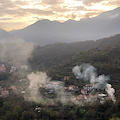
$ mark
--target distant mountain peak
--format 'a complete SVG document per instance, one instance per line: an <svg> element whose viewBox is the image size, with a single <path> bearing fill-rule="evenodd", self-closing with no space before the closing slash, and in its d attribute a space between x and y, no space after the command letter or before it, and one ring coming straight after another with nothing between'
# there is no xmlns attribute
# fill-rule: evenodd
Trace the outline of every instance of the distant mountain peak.
<svg viewBox="0 0 120 120"><path fill-rule="evenodd" d="M112 10L101 13L98 17L100 16L113 18L119 16L120 16L120 7L117 7L119 8L114 8L116 9Z"/></svg>
<svg viewBox="0 0 120 120"><path fill-rule="evenodd" d="M33 24L49 24L51 21L48 19L41 19L43 20L39 20Z"/></svg>
<svg viewBox="0 0 120 120"><path fill-rule="evenodd" d="M26 41L32 42L41 46L58 42L73 42L77 41L94 40L99 39L111 36L120 33L120 26L119 28L120 22L120 7L113 10L105 12L96 17L83 20L77 21L70 19L65 22L60 24L60 22L56 21L51 21L47 19L40 20L33 24L23 29L15 31L11 31L12 34L17 36L18 37L23 39Z"/></svg>
<svg viewBox="0 0 120 120"><path fill-rule="evenodd" d="M116 11L120 12L120 7L118 7L113 10L114 11ZM112 11L112 10L111 9L111 11Z"/></svg>
<svg viewBox="0 0 120 120"><path fill-rule="evenodd" d="M0 41L4 41L2 40L6 41L10 41L8 42L12 41L14 41L12 40L16 38L8 32L1 28L0 29Z"/></svg>
<svg viewBox="0 0 120 120"><path fill-rule="evenodd" d="M57 23L62 23L58 21L55 21L57 20L52 21L48 19L43 19L42 20L38 20L38 21L34 23L36 24L40 24L38 23L42 24L40 23L44 24Z"/></svg>
<svg viewBox="0 0 120 120"><path fill-rule="evenodd" d="M52 22L48 19L41 19L43 20L39 20L38 22Z"/></svg>
<svg viewBox="0 0 120 120"><path fill-rule="evenodd" d="M77 21L70 19L69 19L63 23L72 23Z"/></svg>

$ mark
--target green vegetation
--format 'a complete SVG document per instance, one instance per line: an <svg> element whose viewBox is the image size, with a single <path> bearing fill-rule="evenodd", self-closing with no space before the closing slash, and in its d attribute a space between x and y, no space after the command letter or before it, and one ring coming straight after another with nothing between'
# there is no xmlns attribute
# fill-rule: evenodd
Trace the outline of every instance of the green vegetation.
<svg viewBox="0 0 120 120"><path fill-rule="evenodd" d="M75 79L75 78L72 72L72 68L76 65L79 65L83 63L89 63L96 67L98 71L98 74L103 74L108 75L115 74L119 73L120 69L120 55L119 57L120 51L120 43L118 43L118 44L111 47L112 46L105 47L101 49L99 48L95 48L90 50L82 51L77 54L63 64L58 66L52 70L50 72L50 76L51 76L55 79L63 80L63 76L70 76L71 79L68 81L66 81L71 83L69 84L75 84L75 82L78 82ZM118 79L117 82L118 83L120 84L120 82ZM115 82L111 83L114 84L114 83ZM111 77L113 78L112 75ZM115 80L115 75L114 78ZM77 84L79 83L76 83L76 85ZM72 82L73 80L73 83Z"/></svg>
<svg viewBox="0 0 120 120"><path fill-rule="evenodd" d="M0 72L0 86L8 87L13 85L17 86L18 90L17 89L17 94L14 92L10 92L10 96L4 98L0 97L0 120L120 120L120 83L120 44L119 42L120 38L120 34L112 37L96 41L90 41L66 44L67 43L60 43L52 45L48 45L44 47L36 47L30 59L29 60L29 64L32 69L27 71L25 70L18 70L10 74L8 71L4 72ZM111 101L107 101L103 104L97 103L90 104L85 106L72 104L64 105L58 102L56 105L49 105L37 104L33 102L29 102L25 101L21 93L22 89L24 91L29 84L27 81L20 81L21 79L25 79L27 75L32 71L40 70L47 71L48 75L52 77L53 80L59 80L65 82L65 86L74 85L79 86L77 87L82 88L87 82L80 81L75 78L72 72L72 68L76 65L79 65L83 63L89 63L93 65L97 68L99 74L110 75L111 80L109 82L112 84L116 91L115 95L118 101L114 103ZM68 76L71 78L68 80L64 80L64 76ZM52 93L47 97L55 97ZM8 60L7 60L2 64L7 64ZM7 68L11 67L8 63Z"/></svg>
<svg viewBox="0 0 120 120"><path fill-rule="evenodd" d="M110 101L103 104L99 104L97 103L90 105L84 106L72 105L68 105L60 106L62 105L50 106L46 106L44 105L27 102L26 102L21 98L12 96L12 98L10 98L4 99L0 98L0 120L57 120L67 120L65 119L74 120L107 120L120 119L120 101L115 103L110 102ZM34 109L38 107L35 106L39 106L39 110Z"/></svg>
<svg viewBox="0 0 120 120"><path fill-rule="evenodd" d="M120 34L107 38L102 39L95 41L86 41L71 43L59 43L43 46L45 47L36 47L32 54L31 58L29 59L29 63L32 69L37 70L42 70L46 71L47 70L51 70L51 67L57 67L57 66L62 64L67 60L68 60L76 54L80 52L81 51L89 50L95 48L100 48L98 49L108 46L108 48L109 48L114 45L118 43L120 39ZM105 60L104 59L108 56L104 56L104 58L101 57L101 59ZM94 56L95 52L93 55L94 59L95 57ZM99 58L95 58L97 59L99 60L100 56ZM84 51L83 54L85 54ZM95 61L95 59L93 60Z"/></svg>

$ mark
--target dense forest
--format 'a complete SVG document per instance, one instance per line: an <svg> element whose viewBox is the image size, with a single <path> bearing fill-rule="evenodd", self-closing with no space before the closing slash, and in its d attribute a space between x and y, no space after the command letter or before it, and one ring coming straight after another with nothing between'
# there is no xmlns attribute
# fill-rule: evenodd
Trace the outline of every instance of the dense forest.
<svg viewBox="0 0 120 120"><path fill-rule="evenodd" d="M58 72L60 74L65 73L66 70L71 70L68 72L71 72L72 67L73 67L78 64L78 65L84 63L89 63L93 65L97 68L98 68L98 73L101 74L112 74L119 73L120 67L120 55L119 57L120 51L120 43L115 44L117 45L102 47L104 48L95 48L88 50L82 51L78 53L70 59L65 62L62 64L56 67L53 67L57 69L53 69L56 71L55 74ZM67 73L68 75L72 73Z"/></svg>
<svg viewBox="0 0 120 120"><path fill-rule="evenodd" d="M115 87L118 100L120 97L119 91L120 79L120 55L119 57L120 51L120 43L117 44L117 45L102 47L104 48L96 48L84 51L82 51L77 54L67 61L60 65L56 67L49 72L50 76L55 80L63 80L63 76L69 76L70 78L70 80L65 82L67 85L74 84L81 86L79 87L83 86L83 82L76 80L76 79L73 73L72 74L72 69L75 65L79 65L83 63L89 63L97 68L97 71L100 76L102 74L109 75L111 80L109 82Z"/></svg>
<svg viewBox="0 0 120 120"><path fill-rule="evenodd" d="M95 103L91 105L82 106L74 105L66 105L62 106L61 104L54 106L44 106L40 104L31 103L29 102L25 102L21 97L13 96L10 98L4 99L0 98L0 120L120 120L120 102L113 103L111 102L110 101L103 104ZM39 110L37 109L38 107L39 109Z"/></svg>
<svg viewBox="0 0 120 120"><path fill-rule="evenodd" d="M117 44L118 41L119 43L120 38L120 34L116 35L111 37L98 40L94 41L93 40L89 41L85 41L72 43L59 43L43 46L45 47L35 47L35 49L32 54L31 58L29 60L30 65L32 69L37 70L45 70L43 69L47 70L52 67L62 63L63 62L69 59L81 51L88 50L94 48L102 48L106 46L111 46Z"/></svg>

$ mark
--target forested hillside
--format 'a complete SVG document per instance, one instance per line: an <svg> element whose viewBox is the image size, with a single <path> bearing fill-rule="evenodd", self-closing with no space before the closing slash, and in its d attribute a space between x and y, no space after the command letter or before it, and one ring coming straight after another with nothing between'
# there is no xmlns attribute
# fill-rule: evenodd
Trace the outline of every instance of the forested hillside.
<svg viewBox="0 0 120 120"><path fill-rule="evenodd" d="M102 120L112 120L117 119L119 120L120 116L120 92L119 94L120 88L120 41L120 34L112 37L103 39L102 40L81 42L68 44L64 43L60 43L51 45L48 45L44 47L36 47L33 52L31 57L32 46L28 44L20 44L13 49L13 44L10 44L9 49L5 49L5 46L1 46L1 51L5 50L10 51L11 54L5 51L6 54L2 54L4 52L1 52L1 59L0 80L0 120L40 120L38 119L47 120L67 120L65 119L74 120L97 120L95 119ZM116 89L115 90L115 98L116 102L113 102L110 100L105 99L104 103L100 104L99 99L91 103L84 103L85 99L79 100L78 104L73 102L75 100L79 97L80 99L82 92L82 88L90 82L86 81L76 79L72 72L72 68L76 65L79 65L83 63L89 63L97 68L98 75L104 74L110 76L110 81L107 82L112 85L112 90ZM51 77L52 82L60 82L64 83L63 91L66 90L66 95L64 95L68 97L68 100L72 100L66 104L61 102L60 99L53 99L56 96L52 96L51 91L43 92L40 88L41 83L31 85L31 82L28 75L32 75L32 82L37 83L37 80L42 81L45 77L34 76L37 70L39 71L41 70L47 72L47 76ZM32 101L28 98L37 98L35 97L45 98L37 102ZM79 89L73 92L65 89L71 86ZM96 91L99 93L105 93L105 91ZM52 99L56 104L50 104ZM94 95L94 91L90 93ZM72 94L72 99L69 98ZM28 48L28 51L24 51ZM29 65L27 60L29 59ZM31 95L29 91L33 93ZM62 93L59 90L58 93ZM36 90L37 86L39 89ZM9 57L10 54L12 58ZM6 55L4 57L2 55ZM83 101L83 103L80 102Z"/></svg>
<svg viewBox="0 0 120 120"><path fill-rule="evenodd" d="M96 48L84 51L79 52L79 53L74 56L69 60L62 64L54 68L55 74L58 73L62 75L62 74L66 74L71 75L71 71L72 67L75 67L73 66L78 65L84 63L89 63L93 65L98 68L98 73L101 74L108 74L119 73L120 67L120 55L119 57L120 51L120 43L117 44L117 45L102 47L104 48ZM68 71L67 73L64 71Z"/></svg>
<svg viewBox="0 0 120 120"><path fill-rule="evenodd" d="M75 85L79 85L79 87L83 86L83 82L77 80L72 72L72 68L76 65L81 65L83 63L89 63L97 68L97 71L100 76L102 74L109 75L111 80L109 82L115 87L117 96L119 98L120 75L120 55L119 57L120 51L120 43L117 44L117 45L102 47L104 48L96 48L84 51L79 52L79 53L74 56L69 60L62 64L56 67L54 67L54 69L50 71L50 77L51 75L53 79L58 80L63 80L65 75L70 77L70 80L68 81L66 81L66 85L75 84Z"/></svg>
<svg viewBox="0 0 120 120"><path fill-rule="evenodd" d="M6 83L7 86L15 84L16 86L10 86L14 88L12 91L10 88L10 92L9 97L4 98L0 98L0 120L31 120L40 120L38 119L47 120L67 120L65 119L74 120L104 120L115 120L115 119L119 120L120 116L120 103L119 98L120 94L119 93L120 85L120 81L119 74L117 74L120 70L120 55L119 57L120 51L120 42L119 44L111 46L106 46L108 47L90 49L90 50L81 51L74 56L63 64L60 65L55 67L54 68L49 74L54 80L63 80L64 75L65 76L69 76L70 78L69 80L65 81L66 85L67 86L73 84L79 86L83 86L84 83L80 82L81 81L76 80L72 72L72 68L77 64L80 64L84 62L93 64L97 69L98 67L98 73L100 74L104 73L105 74L109 74L111 78L110 82L111 82L116 91L115 95L117 100L114 104L112 101L107 101L103 104L96 102L95 103L83 106L81 105L77 105L70 103L67 105L63 105L59 102L54 105L44 105L41 103L37 103L25 101L22 96L26 93L20 93L25 91L22 90L26 89L24 87L29 84L25 79L23 79L26 75L26 70L19 71L20 77L16 71L14 75L10 74L9 80L8 78L7 81L0 81L1 85L5 83Z"/></svg>
<svg viewBox="0 0 120 120"><path fill-rule="evenodd" d="M111 46L116 44L118 44L116 43L120 41L120 34L116 35L111 37L98 40L94 41L93 40L89 41L79 42L71 43L67 44L69 43L59 43L43 46L45 47L36 47L32 54L32 56L29 60L29 62L31 66L32 69L37 70L47 70L52 67L62 63L64 61L69 59L76 54L81 51L88 50L94 48L102 48L106 46Z"/></svg>

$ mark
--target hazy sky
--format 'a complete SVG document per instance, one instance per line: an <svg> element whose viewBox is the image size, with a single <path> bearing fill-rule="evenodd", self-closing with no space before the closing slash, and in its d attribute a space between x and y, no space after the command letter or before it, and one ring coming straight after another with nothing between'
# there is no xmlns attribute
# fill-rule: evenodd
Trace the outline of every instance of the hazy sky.
<svg viewBox="0 0 120 120"><path fill-rule="evenodd" d="M0 27L8 31L16 29L20 29L25 27L39 20L44 19L55 20L63 22L69 19L79 20L81 19L85 19L89 17L93 17L105 11L111 10L120 6L120 0L0 0Z"/></svg>

